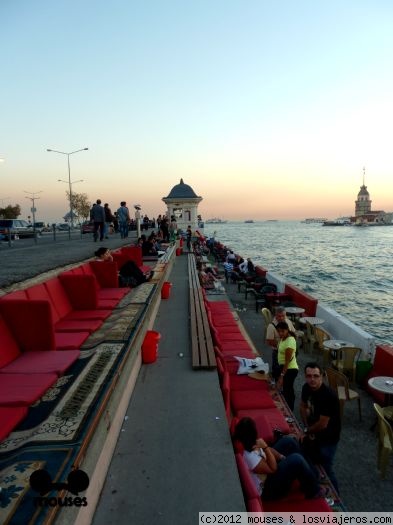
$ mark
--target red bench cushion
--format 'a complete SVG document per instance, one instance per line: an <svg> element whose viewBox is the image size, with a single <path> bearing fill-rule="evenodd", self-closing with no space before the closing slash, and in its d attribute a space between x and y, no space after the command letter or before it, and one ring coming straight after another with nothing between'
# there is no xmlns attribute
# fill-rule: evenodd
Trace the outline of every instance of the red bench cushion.
<svg viewBox="0 0 393 525"><path fill-rule="evenodd" d="M47 352L32 351L21 354L15 361L0 369L0 383L1 381L2 374L21 374L54 373L60 376L80 357L80 350L69 350L63 352L59 351Z"/></svg>
<svg viewBox="0 0 393 525"><path fill-rule="evenodd" d="M48 374L1 374L0 387L0 406L29 406L36 402L55 382L58 376L52 372Z"/></svg>
<svg viewBox="0 0 393 525"><path fill-rule="evenodd" d="M11 363L20 356L21 353L18 347L17 343L8 328L6 324L2 318L0 318L0 369L6 366Z"/></svg>
<svg viewBox="0 0 393 525"><path fill-rule="evenodd" d="M28 412L28 408L24 406L17 406L13 407L0 407L0 419L1 423L0 428L0 442L4 440L13 430L26 416Z"/></svg>
<svg viewBox="0 0 393 525"><path fill-rule="evenodd" d="M89 336L89 332L65 333L67 332L55 332L55 342L56 350L72 350L79 349Z"/></svg>

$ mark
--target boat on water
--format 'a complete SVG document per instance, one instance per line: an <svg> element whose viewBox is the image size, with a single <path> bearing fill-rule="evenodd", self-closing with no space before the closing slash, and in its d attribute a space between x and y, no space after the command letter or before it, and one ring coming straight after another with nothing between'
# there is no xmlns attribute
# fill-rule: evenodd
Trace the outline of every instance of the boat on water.
<svg viewBox="0 0 393 525"><path fill-rule="evenodd" d="M248 220L243 221L246 223L254 223L254 220L250 219Z"/></svg>
<svg viewBox="0 0 393 525"><path fill-rule="evenodd" d="M323 223L329 219L325 218L315 217L317 218L307 218L300 222L307 224L322 223Z"/></svg>
<svg viewBox="0 0 393 525"><path fill-rule="evenodd" d="M228 222L227 220L224 220L220 218L211 218L204 221L206 222L204 223L209 224L224 224Z"/></svg>
<svg viewBox="0 0 393 525"><path fill-rule="evenodd" d="M351 226L352 224L350 217L339 217L333 220L326 220L323 222L323 226Z"/></svg>

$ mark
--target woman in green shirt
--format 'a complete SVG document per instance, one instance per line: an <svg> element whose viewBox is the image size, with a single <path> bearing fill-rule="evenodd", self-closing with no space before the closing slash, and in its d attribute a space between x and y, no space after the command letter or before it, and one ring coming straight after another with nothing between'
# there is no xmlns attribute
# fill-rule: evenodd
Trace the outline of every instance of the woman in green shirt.
<svg viewBox="0 0 393 525"><path fill-rule="evenodd" d="M289 330L287 322L282 321L275 326L280 339L278 346L278 362L280 366L280 376L277 382L277 388L281 390L286 401L290 409L293 411L295 398L294 386L294 382L298 373L298 365L296 359L296 341L295 334Z"/></svg>

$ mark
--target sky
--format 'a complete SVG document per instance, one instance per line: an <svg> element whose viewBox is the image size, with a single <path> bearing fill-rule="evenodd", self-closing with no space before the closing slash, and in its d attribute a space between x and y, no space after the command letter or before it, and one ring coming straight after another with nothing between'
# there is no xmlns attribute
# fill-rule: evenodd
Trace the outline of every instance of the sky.
<svg viewBox="0 0 393 525"><path fill-rule="evenodd" d="M85 192L93 203L98 197L115 211L121 200L142 205L142 211L152 217L166 211L162 199L181 178L204 198L198 208L204 219L217 216L228 220L301 219L314 216L331 217L354 214L354 205L366 167L366 182L372 201L372 208L393 211L391 172L393 163L391 140L393 117L393 3L389 0L277 0L150 0L142 1L124 0L0 0L0 206L21 204L23 219L30 215L30 192L36 192L37 221L60 222L68 209L66 195L68 176L67 156L48 152L47 148L67 152L90 148L70 156L71 178L74 192Z"/></svg>

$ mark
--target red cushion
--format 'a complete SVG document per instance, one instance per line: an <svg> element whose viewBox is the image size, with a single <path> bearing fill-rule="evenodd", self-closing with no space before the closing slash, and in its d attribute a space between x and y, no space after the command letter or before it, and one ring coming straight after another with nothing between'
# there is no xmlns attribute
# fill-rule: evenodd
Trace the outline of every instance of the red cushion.
<svg viewBox="0 0 393 525"><path fill-rule="evenodd" d="M247 391L244 390L240 391L231 391L230 396L231 404L233 411L237 414L241 410L249 409L266 408L275 408L275 404L272 398L268 392L263 390L259 391L251 390L253 391Z"/></svg>
<svg viewBox="0 0 393 525"><path fill-rule="evenodd" d="M30 374L45 373L54 373L60 376L80 357L80 350L69 350L63 352L59 351L47 352L32 351L23 353L14 361L0 370L0 381L3 373L12 374L21 374L26 373Z"/></svg>
<svg viewBox="0 0 393 525"><path fill-rule="evenodd" d="M111 309L112 310L117 306L120 300L116 299L99 299L98 302L97 307L98 309L107 310Z"/></svg>
<svg viewBox="0 0 393 525"><path fill-rule="evenodd" d="M100 328L103 322L102 320L92 320L64 319L66 320L61 320L55 324L54 329L55 327L55 332L80 332L85 331L91 333Z"/></svg>
<svg viewBox="0 0 393 525"><path fill-rule="evenodd" d="M1 374L0 389L0 406L29 406L36 402L55 382L58 376L53 373L48 374Z"/></svg>
<svg viewBox="0 0 393 525"><path fill-rule="evenodd" d="M63 286L59 278L55 277L45 282L44 285L51 300L60 318L64 318L68 315L73 311L73 307Z"/></svg>
<svg viewBox="0 0 393 525"><path fill-rule="evenodd" d="M251 512L260 513L264 511L264 509L262 505L262 502L260 497L256 498L246 499L246 507L248 512Z"/></svg>
<svg viewBox="0 0 393 525"><path fill-rule="evenodd" d="M263 380L253 379L252 377L248 377L248 375L238 375L230 377L230 384L231 390L263 390L267 391L269 389L269 385L267 381Z"/></svg>
<svg viewBox="0 0 393 525"><path fill-rule="evenodd" d="M4 440L12 431L26 416L28 412L28 408L24 406L17 406L13 407L0 407L0 419L1 423L0 428L0 442Z"/></svg>
<svg viewBox="0 0 393 525"><path fill-rule="evenodd" d="M258 435L264 439L267 443L273 443L275 439L274 433L274 429L278 429L285 434L289 434L291 430L282 413L276 408L265 409L241 410L236 414L239 419L246 417L251 417L255 422L257 427Z"/></svg>
<svg viewBox="0 0 393 525"><path fill-rule="evenodd" d="M130 292L130 288L128 286L127 288L123 287L121 288L103 288L99 290L98 289L97 295L98 293L98 300L116 300L118 301L123 298L126 294Z"/></svg>
<svg viewBox="0 0 393 525"><path fill-rule="evenodd" d="M9 330L6 324L2 318L0 318L0 369L11 363L20 356L21 353L18 347L18 345L12 334Z"/></svg>
<svg viewBox="0 0 393 525"><path fill-rule="evenodd" d="M91 261L90 266L94 273L101 288L118 288L118 267L116 262L112 261Z"/></svg>
<svg viewBox="0 0 393 525"><path fill-rule="evenodd" d="M27 351L46 351L55 349L54 331L50 303L45 300L7 300L5 301L0 301L0 310L4 320L22 352Z"/></svg>
<svg viewBox="0 0 393 525"><path fill-rule="evenodd" d="M55 342L56 350L62 350L79 349L80 347L90 335L89 332L66 333L64 332L55 332Z"/></svg>
<svg viewBox="0 0 393 525"><path fill-rule="evenodd" d="M103 320L107 319L113 312L110 310L100 310L75 310L66 316L66 319L72 319L85 320L89 319L94 320L94 319Z"/></svg>
<svg viewBox="0 0 393 525"><path fill-rule="evenodd" d="M127 247L123 247L121 248L121 252L126 258L126 260L130 260L134 261L137 265L139 267L143 266L142 250L140 246L129 246Z"/></svg>
<svg viewBox="0 0 393 525"><path fill-rule="evenodd" d="M60 280L65 289L74 310L95 310L98 306L98 300L95 277L91 275L77 275L67 272L59 275Z"/></svg>
<svg viewBox="0 0 393 525"><path fill-rule="evenodd" d="M52 302L47 290L43 283L27 288L26 291L29 300L46 300L50 304L52 315L52 319L55 324L58 320L59 322L60 317Z"/></svg>
<svg viewBox="0 0 393 525"><path fill-rule="evenodd" d="M319 512L333 512L333 511L324 498L312 499L306 499L299 489L292 489L286 497L282 499L270 501L263 501L264 512Z"/></svg>
<svg viewBox="0 0 393 525"><path fill-rule="evenodd" d="M27 295L25 290L16 290L1 297L1 300L14 299L27 299Z"/></svg>
<svg viewBox="0 0 393 525"><path fill-rule="evenodd" d="M239 351L245 350L252 351L252 349L249 344L246 340L240 341L236 341L232 342L228 341L223 342L217 338L215 342L219 347L222 351L234 351L237 356L236 352Z"/></svg>

